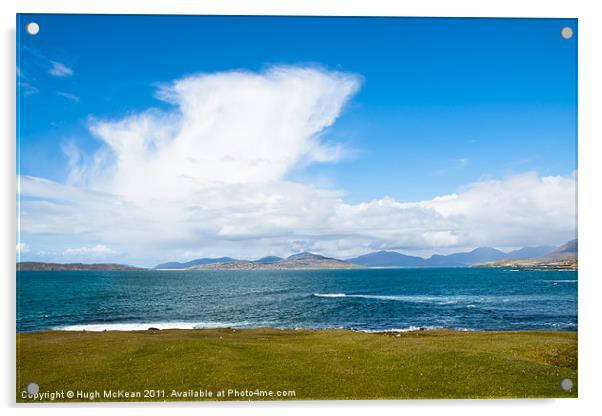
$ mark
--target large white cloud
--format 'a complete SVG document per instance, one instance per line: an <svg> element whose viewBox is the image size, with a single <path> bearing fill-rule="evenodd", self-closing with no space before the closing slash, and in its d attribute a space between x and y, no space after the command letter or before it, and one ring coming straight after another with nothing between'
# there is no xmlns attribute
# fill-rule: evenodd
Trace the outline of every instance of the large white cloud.
<svg viewBox="0 0 602 416"><path fill-rule="evenodd" d="M73 143L63 147L71 163L68 185L32 177L20 177L21 194L28 197L21 202L21 231L33 235L74 236L90 242L84 247L109 247L148 264L170 258L224 255L251 257L269 254L283 255L306 249L342 257L385 248L413 250L485 245L510 246L556 242L570 238L575 228L575 177L541 177L534 171L501 179L475 182L453 194L426 201L400 202L388 197L357 204L346 204L343 192L291 181L286 174L309 163L335 162L346 150L334 143L326 143L320 134L335 121L350 98L359 88L360 80L357 76L313 68L275 67L263 73L231 72L190 76L161 87L156 96L174 105L172 111L151 110L112 121L90 119L90 129L104 144L94 156L82 155Z"/></svg>
<svg viewBox="0 0 602 416"><path fill-rule="evenodd" d="M115 159L109 166L105 183L94 182L94 186L135 199L143 199L161 194L189 194L205 187L232 184L250 184L281 180L292 168L304 163L331 161L337 160L342 153L339 147L326 145L319 140L319 134L338 117L344 104L359 87L359 77L342 73L291 67L275 67L264 73L232 72L191 76L160 88L157 97L173 104L177 109L169 114L152 111L130 116L114 122L92 121L91 129L111 151L102 154Z"/></svg>

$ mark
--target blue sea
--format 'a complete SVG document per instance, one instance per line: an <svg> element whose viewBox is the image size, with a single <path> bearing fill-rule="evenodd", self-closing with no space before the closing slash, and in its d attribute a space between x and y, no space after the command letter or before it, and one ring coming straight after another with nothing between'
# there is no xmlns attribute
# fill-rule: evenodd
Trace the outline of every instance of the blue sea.
<svg viewBox="0 0 602 416"><path fill-rule="evenodd" d="M54 329L77 330L121 330L157 328L273 327L280 328L342 328L367 331L406 331L421 328L446 328L466 330L530 330L534 329L577 330L577 271L517 271L495 268L430 268L423 269L321 270L292 271L22 271L17 273L17 331L22 332Z"/></svg>

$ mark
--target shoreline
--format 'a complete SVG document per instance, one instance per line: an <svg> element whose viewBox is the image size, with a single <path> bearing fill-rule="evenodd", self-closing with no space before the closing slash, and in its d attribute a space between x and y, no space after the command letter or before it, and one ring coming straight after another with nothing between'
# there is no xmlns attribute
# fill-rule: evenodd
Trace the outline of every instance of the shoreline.
<svg viewBox="0 0 602 416"><path fill-rule="evenodd" d="M424 326L411 325L407 327L397 328L385 328L367 329L344 327L292 327L261 325L255 326L215 325L192 322L177 322L170 323L150 322L148 323L123 323L68 325L25 331L17 331L16 334L24 334L54 332L81 333L128 332L137 332L141 333L148 332L173 331L233 330L235 331L256 330L295 331L345 331L370 334L397 333L407 333L437 331L468 332L493 332L497 333L542 331L563 332L578 332L578 325L574 328L543 328L527 329L523 328L513 329L469 328L459 327Z"/></svg>
<svg viewBox="0 0 602 416"><path fill-rule="evenodd" d="M578 329L518 329L504 330L447 328L439 327L413 327L409 329L391 329L365 330L345 328L308 328L304 327L290 328L260 326L258 327L214 327L192 328L159 328L151 327L144 329L112 329L94 330L56 329L47 329L22 332L16 332L16 336L31 335L76 334L140 334L179 333L184 335L188 333L198 333L214 331L222 331L236 333L252 332L256 331L286 334L305 333L339 333L378 335L407 335L421 334L425 335L442 334L461 334L465 333L482 334L494 334L498 335L527 333L563 333L578 334Z"/></svg>

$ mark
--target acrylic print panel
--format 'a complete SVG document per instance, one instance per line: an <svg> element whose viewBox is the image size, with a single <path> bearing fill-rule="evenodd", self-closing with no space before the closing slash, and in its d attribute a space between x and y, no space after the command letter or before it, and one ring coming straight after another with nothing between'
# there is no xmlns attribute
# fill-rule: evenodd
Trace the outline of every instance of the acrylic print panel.
<svg viewBox="0 0 602 416"><path fill-rule="evenodd" d="M17 16L18 193L16 401L155 401L577 397L576 91L577 23L576 19L501 19L55 15Z"/></svg>

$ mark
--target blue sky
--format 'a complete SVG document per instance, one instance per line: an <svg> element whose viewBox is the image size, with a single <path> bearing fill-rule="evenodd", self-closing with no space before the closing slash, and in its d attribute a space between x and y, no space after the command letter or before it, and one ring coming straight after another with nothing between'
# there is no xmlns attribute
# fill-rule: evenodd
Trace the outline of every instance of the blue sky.
<svg viewBox="0 0 602 416"><path fill-rule="evenodd" d="M571 176L576 168L577 21L573 19L456 19L151 16L19 15L18 32L20 174L66 184L73 169L64 146L75 145L81 158L89 158L106 145L90 129L91 120L117 120L155 108L168 113L174 104L156 98L157 88L188 76L238 70L261 73L275 66L293 66L354 75L360 87L346 98L334 122L319 132L319 141L344 148L344 155L331 162L296 164L288 170L283 180L340 191L344 203L353 205L388 197L400 202L423 201L458 192L479 181L499 180L532 171L541 177ZM28 233L29 256L33 256L35 241L43 248L54 245L50 241L60 241L66 249L75 244L111 246L97 235L43 234ZM412 244L397 244L398 249L440 251L446 247L429 247ZM23 28L28 21L36 21L41 27L38 36L28 36ZM294 238L269 247L277 253L291 251ZM570 26L576 35L567 41L560 36L561 27ZM397 247L389 243L364 247ZM496 245L513 245L508 239ZM125 246L111 251L128 252ZM458 246L467 247L474 243L467 241ZM314 238L306 232L301 240Z"/></svg>

